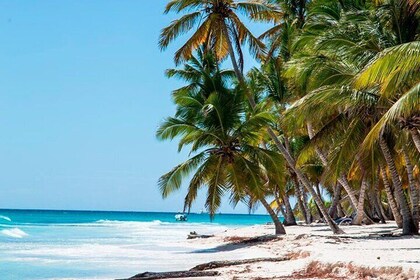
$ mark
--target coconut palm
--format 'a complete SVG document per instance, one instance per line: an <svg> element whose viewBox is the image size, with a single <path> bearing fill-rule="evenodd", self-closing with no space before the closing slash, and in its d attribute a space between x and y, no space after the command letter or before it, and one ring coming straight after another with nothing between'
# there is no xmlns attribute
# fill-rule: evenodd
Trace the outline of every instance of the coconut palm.
<svg viewBox="0 0 420 280"><path fill-rule="evenodd" d="M388 48L379 53L358 76L355 82L356 87L365 88L380 85L380 95L390 104L387 111L372 130L366 141L370 144L378 139L380 134L389 126L398 122L402 124L402 127L408 129L419 152L420 152L420 135L418 130L420 127L420 41L415 41Z"/></svg>
<svg viewBox="0 0 420 280"><path fill-rule="evenodd" d="M280 13L274 10L274 7L262 0L243 1L231 0L170 0L166 7L165 13L173 12L186 14L173 22L162 30L159 41L159 45L163 50L174 40L181 35L195 29L192 35L185 43L175 54L175 62L178 64L191 58L194 51L204 44L208 50L213 50L218 60L222 60L230 55L234 69L239 79L243 81L243 57L241 49L241 45L247 42L251 54L257 56L263 53L264 48L264 44L253 35L240 18L239 14L243 15L251 21L262 21L267 22L279 19ZM236 58L238 54L238 61Z"/></svg>
<svg viewBox="0 0 420 280"><path fill-rule="evenodd" d="M398 204L401 208L403 221L403 234L414 234L408 203L403 194L403 186L397 170L393 152L382 137L386 127L389 132L392 121L398 120L407 123L413 136L417 136L416 115L419 111L418 93L416 89L419 74L417 41L394 47L389 46L414 39L417 26L418 4L405 0L383 3L374 10L361 6L362 1L353 1L352 9L348 9L350 1L346 1L345 5L330 1L319 1L320 6L314 5L304 33L295 46L302 47L305 42L306 47L295 54L289 65L289 69L286 75L293 83L294 88L307 94L292 106L288 113L294 126L301 127L307 124L313 114L318 115L315 124L316 134L311 141L312 151L316 152L327 168L324 176L328 180L340 178L342 173L353 172L366 166L367 154L375 155L369 166L375 166L370 172L374 174L379 161L378 146L367 145L362 141L373 143L372 139L379 141L380 150L384 155L386 166L381 169L389 169ZM362 171L358 173L361 186L359 200L349 192L353 207L361 210L364 203L363 195L367 187ZM399 212L393 206L393 193L387 192L390 203L397 220ZM398 21L391 17L377 16L397 13L400 17ZM321 152L327 152L328 163L322 158ZM307 158L312 154L307 151L303 158ZM391 133L397 133L394 128Z"/></svg>
<svg viewBox="0 0 420 280"><path fill-rule="evenodd" d="M247 42L250 48L251 52L255 55L262 53L264 46L245 26L239 19L235 11L244 12L251 20L268 21L278 21L281 17L281 13L268 3L260 0L248 1L218 0L207 1L199 0L173 0L168 3L165 12L174 11L178 13L190 10L196 11L185 15L173 22L167 27L162 30L159 45L164 49L167 45L181 34L192 28L197 22L201 23L195 32L177 52L175 55L175 61L179 62L190 57L193 51L203 44L207 50L212 50L220 60L229 55L240 86L245 91L247 98L252 110L256 109L257 105L252 94L248 91L242 71L241 66L241 43ZM334 222L329 215L321 199L312 188L312 184L301 170L297 169L295 161L277 135L271 128L267 128L267 132L279 151L287 162L287 163L294 171L302 184L315 200L326 221L334 233L341 233L343 232ZM236 46L236 51L239 55L239 67L235 56L234 46ZM203 21L199 21L202 17Z"/></svg>
<svg viewBox="0 0 420 280"><path fill-rule="evenodd" d="M272 218L276 227L276 234L284 234L285 231L274 212L266 201L265 196L268 192L267 185L274 184L280 185L283 180L283 160L279 154L259 146L261 139L261 130L271 122L271 115L263 110L256 110L249 114L243 94L236 89L226 86L226 79L229 80L229 72L220 71L217 66L217 62L207 53L208 61L201 62L196 58L191 58L191 64L187 64L182 70L169 70L167 74L180 76L191 83L186 86L174 91L174 100L177 105L177 110L175 117L167 118L160 126L156 134L160 140L179 138L180 149L188 145L191 155L188 160L178 165L159 179L159 185L164 198L181 187L182 181L191 176L185 200L185 207L190 208L197 195L199 189L205 186L207 190L206 206L210 214L214 214L220 205L223 194L230 193L231 202L235 204L250 198L261 202Z"/></svg>

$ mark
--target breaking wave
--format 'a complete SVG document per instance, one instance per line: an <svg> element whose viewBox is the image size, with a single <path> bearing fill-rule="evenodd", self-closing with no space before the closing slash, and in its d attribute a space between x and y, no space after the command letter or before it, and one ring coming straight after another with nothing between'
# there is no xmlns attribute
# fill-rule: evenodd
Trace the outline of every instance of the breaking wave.
<svg viewBox="0 0 420 280"><path fill-rule="evenodd" d="M13 221L9 218L9 217L1 215L0 214L0 219L5 220L9 222Z"/></svg>
<svg viewBox="0 0 420 280"><path fill-rule="evenodd" d="M18 228L14 228L10 229L4 229L0 231L3 235L5 235L9 237L16 238L22 238L28 236L28 234L20 229Z"/></svg>

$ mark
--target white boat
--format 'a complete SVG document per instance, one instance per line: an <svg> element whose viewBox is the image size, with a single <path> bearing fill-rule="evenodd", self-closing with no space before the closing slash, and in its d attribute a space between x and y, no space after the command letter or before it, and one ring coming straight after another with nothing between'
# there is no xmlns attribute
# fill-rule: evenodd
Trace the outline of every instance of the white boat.
<svg viewBox="0 0 420 280"><path fill-rule="evenodd" d="M187 215L185 214L176 214L175 217L176 221L187 221Z"/></svg>

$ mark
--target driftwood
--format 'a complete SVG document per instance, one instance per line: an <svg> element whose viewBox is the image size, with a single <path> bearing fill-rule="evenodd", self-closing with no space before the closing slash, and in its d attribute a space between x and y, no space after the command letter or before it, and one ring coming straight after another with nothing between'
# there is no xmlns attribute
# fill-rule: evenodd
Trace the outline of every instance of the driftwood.
<svg viewBox="0 0 420 280"><path fill-rule="evenodd" d="M140 273L128 279L133 280L146 280L159 279L176 278L180 278L199 277L218 276L220 273L216 271L173 271L171 272L159 272L161 273L148 272Z"/></svg>
<svg viewBox="0 0 420 280"><path fill-rule="evenodd" d="M257 258L240 260L230 261L215 261L198 265L192 268L190 271L200 271L218 268L230 266L233 266L246 264L260 262L278 262L291 260L291 258L289 257L279 257L275 258Z"/></svg>
<svg viewBox="0 0 420 280"><path fill-rule="evenodd" d="M251 238L245 237L235 236L231 236L224 238L224 242L232 242L232 244L249 244L265 242L276 240L281 240L282 238L278 236L274 235L265 235L263 236L255 237Z"/></svg>
<svg viewBox="0 0 420 280"><path fill-rule="evenodd" d="M125 280L151 280L156 279L179 278L202 277L213 276L217 276L221 274L217 271L206 271L209 270L223 267L240 265L259 262L278 262L291 260L291 257L280 257L276 258L257 258L240 260L230 261L215 261L198 265L189 270L185 271L160 272L158 273L150 272L146 272L139 274Z"/></svg>

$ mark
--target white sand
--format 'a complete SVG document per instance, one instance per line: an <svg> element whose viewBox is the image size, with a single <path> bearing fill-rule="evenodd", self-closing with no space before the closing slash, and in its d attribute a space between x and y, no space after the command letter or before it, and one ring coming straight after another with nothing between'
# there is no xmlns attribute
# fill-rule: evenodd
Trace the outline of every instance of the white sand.
<svg viewBox="0 0 420 280"><path fill-rule="evenodd" d="M323 225L299 226L286 227L287 234L277 240L252 244L236 244L226 239L230 237L252 237L268 235L274 233L274 227L269 225L257 226L228 230L208 239L197 239L185 241L187 245L207 253L207 261L246 259L260 257L278 257L293 253L298 256L293 261L258 263L215 269L223 274L219 277L205 278L206 279L256 279L260 277L264 279L291 279L292 274L305 268L312 261L319 261L320 263L331 264L339 262L352 263L356 266L372 267L376 268L387 267L402 267L404 272L411 272L409 279L420 279L420 237L381 237L376 234L391 233L397 234L401 232L394 223L390 222L385 225L379 224L367 226L348 226L342 227L346 234L342 235L333 235L327 226ZM346 279L361 279L350 277ZM391 278L375 278L379 279L393 279Z"/></svg>

